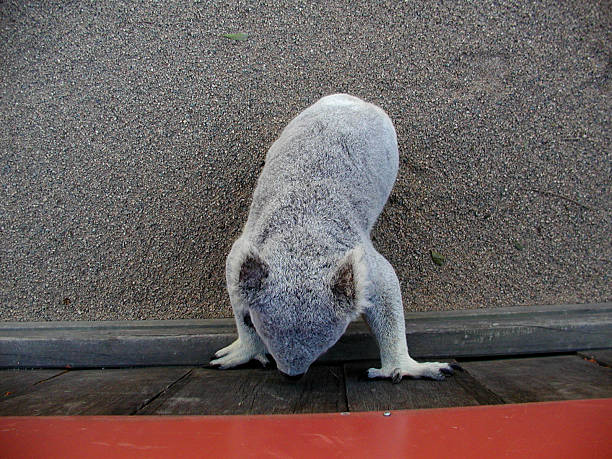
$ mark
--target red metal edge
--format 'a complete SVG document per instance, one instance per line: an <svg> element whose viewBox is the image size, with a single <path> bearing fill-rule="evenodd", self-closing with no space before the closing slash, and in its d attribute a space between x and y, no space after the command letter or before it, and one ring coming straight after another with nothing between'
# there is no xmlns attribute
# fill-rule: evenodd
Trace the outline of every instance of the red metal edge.
<svg viewBox="0 0 612 459"><path fill-rule="evenodd" d="M219 458L270 457L300 458L307 457L405 457L416 455L423 457L531 457L612 458L612 399L603 399L438 409L393 411L387 416L380 412L341 413L298 415L210 416L91 416L55 417L0 417L0 457L4 459L35 457L54 458L111 458L134 457L158 458L179 457L215 457Z"/></svg>

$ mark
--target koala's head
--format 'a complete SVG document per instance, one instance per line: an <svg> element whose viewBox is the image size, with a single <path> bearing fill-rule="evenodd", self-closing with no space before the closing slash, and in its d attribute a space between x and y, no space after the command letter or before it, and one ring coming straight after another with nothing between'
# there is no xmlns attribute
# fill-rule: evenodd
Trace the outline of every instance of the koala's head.
<svg viewBox="0 0 612 459"><path fill-rule="evenodd" d="M274 358L280 371L286 375L293 376L304 374L315 360L337 342L348 326L367 306L367 274L361 247L350 250L341 258L313 265L301 260L279 262L275 256L267 260L252 247L244 252L234 267L235 274L228 279L228 284L243 306L243 319L247 325L254 327L269 352Z"/></svg>

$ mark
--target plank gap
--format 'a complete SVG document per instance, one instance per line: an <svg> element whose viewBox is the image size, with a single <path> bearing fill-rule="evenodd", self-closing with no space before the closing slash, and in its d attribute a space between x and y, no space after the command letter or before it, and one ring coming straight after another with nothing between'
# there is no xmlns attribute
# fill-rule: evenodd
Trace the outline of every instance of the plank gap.
<svg viewBox="0 0 612 459"><path fill-rule="evenodd" d="M581 351L576 354L591 363L599 364L597 365L608 368L612 368L612 349L600 349L602 350Z"/></svg>
<svg viewBox="0 0 612 459"><path fill-rule="evenodd" d="M285 414L347 411L347 404L344 398L344 376L340 366L314 365L301 380L294 382L287 381L277 370L258 368L246 368L225 370L202 368L194 368L190 376L180 381L137 413L139 415L177 414L186 415Z"/></svg>
<svg viewBox="0 0 612 459"><path fill-rule="evenodd" d="M507 402L500 396L488 388L466 370L464 369L456 371L454 377L459 385L476 400L482 405L491 405L506 404Z"/></svg>
<svg viewBox="0 0 612 459"><path fill-rule="evenodd" d="M189 378L193 371L193 369L191 369L176 380L171 383L152 397L146 400L135 409L128 415L136 415L139 411L143 409L148 405L169 391L183 380Z"/></svg>
<svg viewBox="0 0 612 459"><path fill-rule="evenodd" d="M46 382L63 375L69 372L71 370L65 370L58 373L47 378L41 380L34 383L33 386Z"/></svg>
<svg viewBox="0 0 612 459"><path fill-rule="evenodd" d="M74 370L66 372L60 377L52 378L43 384L27 386L27 390L17 391L14 396L4 398L0 403L0 415L25 415L29 416L44 415L128 415L145 400L150 399L162 389L185 373L186 368L161 368L106 370L102 369L90 370ZM28 375L18 375L22 382ZM0 378L0 387L6 385ZM7 383L11 383L9 376Z"/></svg>

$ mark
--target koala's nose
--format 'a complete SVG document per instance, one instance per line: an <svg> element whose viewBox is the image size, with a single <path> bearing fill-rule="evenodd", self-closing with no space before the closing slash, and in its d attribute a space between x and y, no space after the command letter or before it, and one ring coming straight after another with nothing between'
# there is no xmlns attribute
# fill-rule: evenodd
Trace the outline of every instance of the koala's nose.
<svg viewBox="0 0 612 459"><path fill-rule="evenodd" d="M279 370L280 373L287 379L292 381L296 381L300 379L304 376L304 373L295 375L289 375Z"/></svg>

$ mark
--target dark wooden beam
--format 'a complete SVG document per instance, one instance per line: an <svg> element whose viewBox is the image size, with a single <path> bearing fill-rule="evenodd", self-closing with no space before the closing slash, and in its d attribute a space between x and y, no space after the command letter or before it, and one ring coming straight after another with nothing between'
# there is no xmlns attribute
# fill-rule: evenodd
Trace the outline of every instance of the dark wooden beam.
<svg viewBox="0 0 612 459"><path fill-rule="evenodd" d="M22 323L0 322L0 368L77 368L207 364L212 353L236 339L233 319L213 320L139 321L111 322L28 322ZM568 352L607 348L612 342L612 303L504 308L406 314L406 330L410 353L417 358L451 358ZM378 358L377 346L366 325L361 321L352 324L338 343L319 360L329 362L341 362Z"/></svg>

